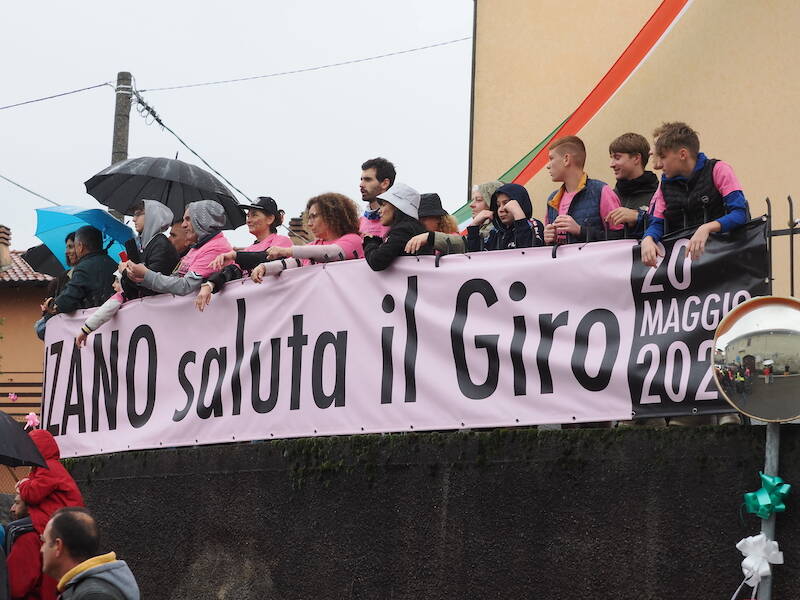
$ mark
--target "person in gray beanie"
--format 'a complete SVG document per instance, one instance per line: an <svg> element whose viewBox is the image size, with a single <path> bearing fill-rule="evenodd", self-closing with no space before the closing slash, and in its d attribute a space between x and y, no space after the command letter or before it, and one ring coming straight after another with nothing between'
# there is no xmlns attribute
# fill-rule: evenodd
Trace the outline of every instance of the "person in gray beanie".
<svg viewBox="0 0 800 600"><path fill-rule="evenodd" d="M389 230L385 239L375 236L365 237L363 245L366 261L373 270L378 271L387 269L398 256L412 256L404 250L410 238L427 231L418 219L418 213L420 202L420 193L404 183L397 182L389 189L376 197L380 205L380 216L381 224L388 226ZM418 254L433 254L432 249L423 247Z"/></svg>
<svg viewBox="0 0 800 600"><path fill-rule="evenodd" d="M232 247L222 232L226 223L225 210L219 202L208 200L202 200L187 204L182 224L188 238L192 243L189 251L183 258L174 272L170 275L165 275L151 271L143 265L129 262L126 271L129 278L158 293L171 293L177 295L186 295L197 291L206 277L233 261L228 260L222 265L210 266L218 255L232 251Z"/></svg>

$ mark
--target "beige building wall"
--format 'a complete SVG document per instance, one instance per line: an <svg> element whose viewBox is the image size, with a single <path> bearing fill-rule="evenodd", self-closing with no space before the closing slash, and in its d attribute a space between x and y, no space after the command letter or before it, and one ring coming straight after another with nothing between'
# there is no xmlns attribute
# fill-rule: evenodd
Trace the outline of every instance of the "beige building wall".
<svg viewBox="0 0 800 600"><path fill-rule="evenodd" d="M41 315L40 305L45 295L46 287L0 287L0 294L0 337L0 410L20 419L30 412L39 414L42 388L42 368L44 353L44 343L37 338L32 326ZM18 395L17 401L11 401L8 396L10 392Z"/></svg>
<svg viewBox="0 0 800 600"><path fill-rule="evenodd" d="M730 162L739 177L754 216L766 212L765 196L773 200L773 228L788 228L787 195L795 195L798 205L794 218L800 217L800 189L793 165L793 146L800 137L800 60L800 35L800 3L795 0L695 0L648 58L579 134L587 144L589 176L613 183L613 174L608 166L608 143L616 136L630 130L648 136L664 120L685 120L700 133L702 150L710 156ZM660 4L657 0L621 0L602 2L583 0L476 0L476 50L472 159L472 184L493 179L504 173L573 112L605 74ZM788 294L788 238L777 237L774 246L775 294ZM547 194L556 187L543 168L527 185L534 202L534 215L543 218ZM796 264L795 276L800 289L800 264Z"/></svg>

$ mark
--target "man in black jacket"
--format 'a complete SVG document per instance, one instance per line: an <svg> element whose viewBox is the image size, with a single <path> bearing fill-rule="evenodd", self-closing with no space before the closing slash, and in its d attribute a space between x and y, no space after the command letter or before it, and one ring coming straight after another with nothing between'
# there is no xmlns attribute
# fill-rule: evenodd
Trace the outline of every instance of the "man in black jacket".
<svg viewBox="0 0 800 600"><path fill-rule="evenodd" d="M55 313L70 313L76 310L102 305L114 292L112 285L114 280L114 274L117 269L117 264L102 248L103 238L102 233L97 229L91 226L83 226L75 232L75 250L78 261L73 270L72 276L70 280L61 292L53 301L48 312Z"/></svg>
<svg viewBox="0 0 800 600"><path fill-rule="evenodd" d="M61 600L140 600L140 592L133 574L125 562L117 559L114 551L99 556L99 536L96 522L85 508L69 507L58 510L47 524L42 536L43 572L57 580Z"/></svg>

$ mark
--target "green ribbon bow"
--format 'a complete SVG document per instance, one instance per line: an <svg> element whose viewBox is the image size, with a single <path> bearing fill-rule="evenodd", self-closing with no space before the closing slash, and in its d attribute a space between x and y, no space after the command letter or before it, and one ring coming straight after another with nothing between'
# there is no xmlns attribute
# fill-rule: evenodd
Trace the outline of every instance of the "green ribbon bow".
<svg viewBox="0 0 800 600"><path fill-rule="evenodd" d="M783 501L791 489L791 485L785 483L779 476L769 476L759 471L759 475L762 481L762 487L757 491L744 494L744 501L747 512L753 513L763 519L767 519L775 512L782 512L787 509Z"/></svg>

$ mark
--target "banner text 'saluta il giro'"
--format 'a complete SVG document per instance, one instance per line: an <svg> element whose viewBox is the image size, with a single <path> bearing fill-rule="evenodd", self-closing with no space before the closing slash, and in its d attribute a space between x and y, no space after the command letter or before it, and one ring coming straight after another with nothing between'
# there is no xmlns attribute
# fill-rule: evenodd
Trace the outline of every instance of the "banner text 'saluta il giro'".
<svg viewBox="0 0 800 600"><path fill-rule="evenodd" d="M202 314L195 310L192 297L159 296L126 303L112 321L90 336L86 349L76 349L72 340L89 311L55 317L47 324L42 425L56 435L64 457L137 449L291 437L602 421L636 417L727 411L711 380L712 336L721 316L744 300L767 292L766 224L756 221L734 234L710 239L705 256L694 263L685 257L686 240L665 243L665 258L657 269L642 267L636 242L618 241L560 247L554 259L551 247L444 256L437 267L434 257L402 258L385 272L373 273L362 259L290 270L259 285L247 281L229 283Z"/></svg>

